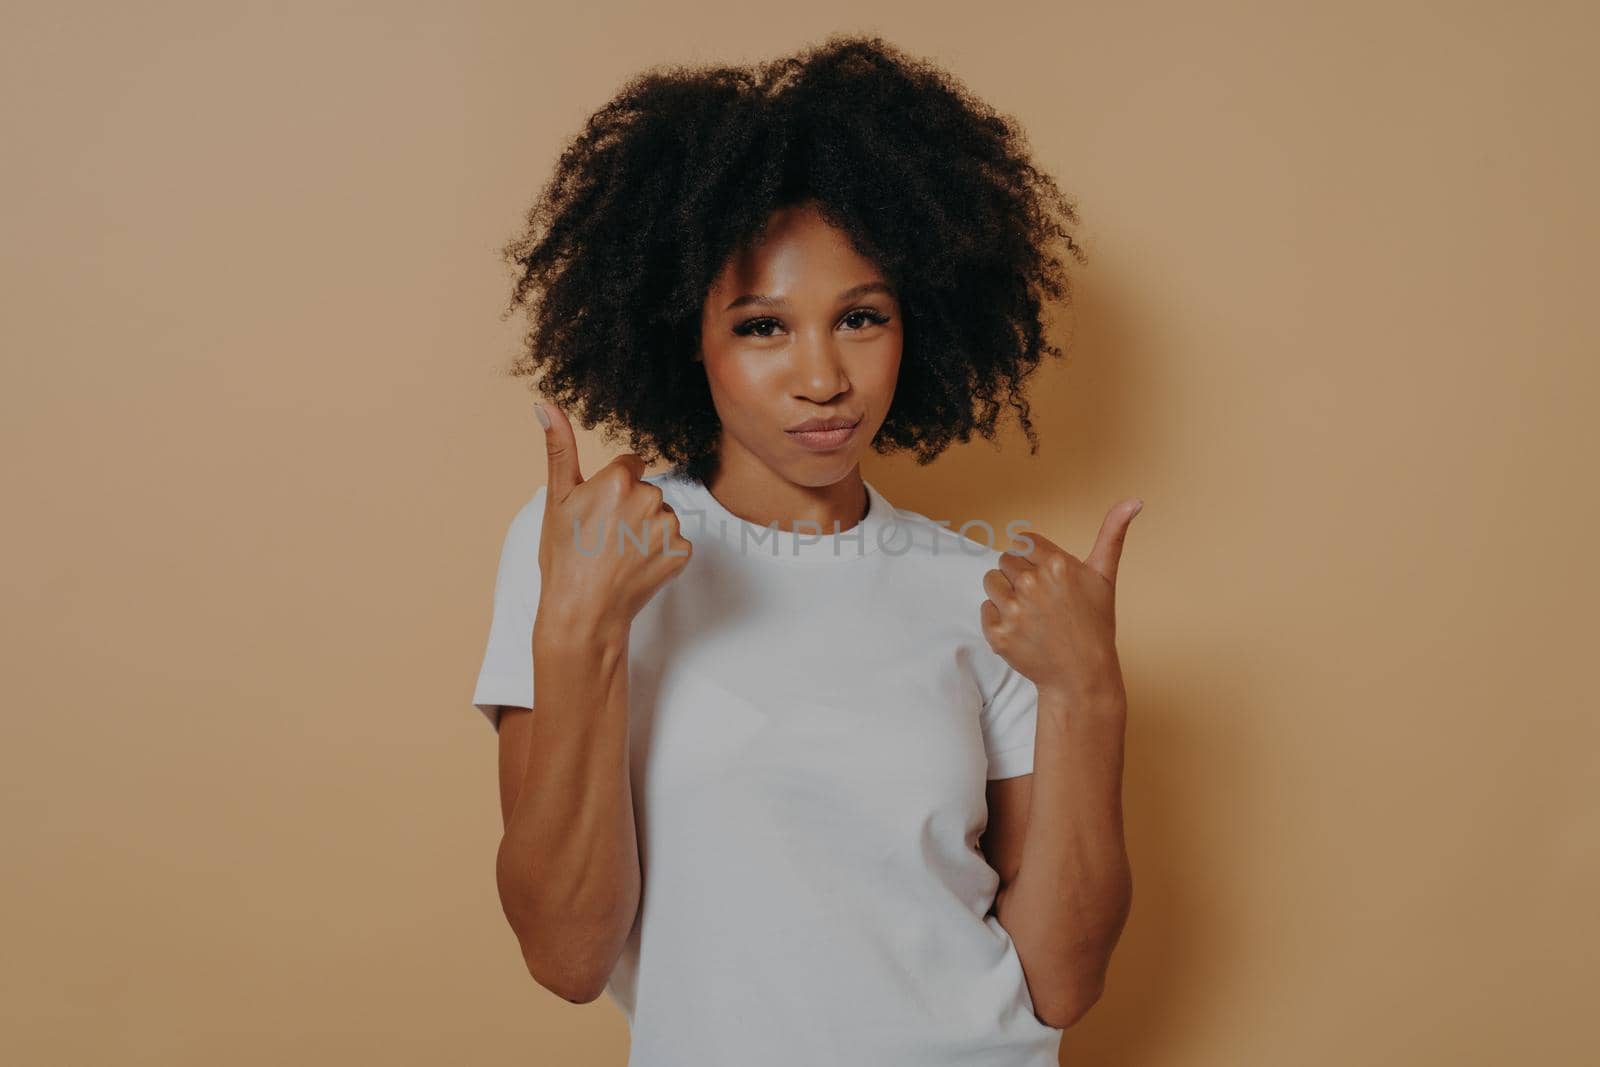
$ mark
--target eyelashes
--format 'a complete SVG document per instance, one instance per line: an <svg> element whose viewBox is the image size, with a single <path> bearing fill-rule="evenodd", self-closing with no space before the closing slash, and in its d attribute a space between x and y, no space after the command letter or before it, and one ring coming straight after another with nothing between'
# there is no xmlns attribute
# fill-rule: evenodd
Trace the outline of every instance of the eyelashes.
<svg viewBox="0 0 1600 1067"><path fill-rule="evenodd" d="M746 320L734 326L731 331L738 336L770 337L774 335L770 330L781 325L779 320L771 316L764 316ZM874 308L862 307L847 312L841 319L841 323L857 320L864 320L861 325L855 326L851 332L857 332L869 325L882 325L890 322L890 317Z"/></svg>

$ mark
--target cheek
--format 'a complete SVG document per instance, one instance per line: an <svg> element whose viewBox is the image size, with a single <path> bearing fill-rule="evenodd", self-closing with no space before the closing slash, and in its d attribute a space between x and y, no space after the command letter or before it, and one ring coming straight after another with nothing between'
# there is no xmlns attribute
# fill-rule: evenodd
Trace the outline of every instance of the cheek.
<svg viewBox="0 0 1600 1067"><path fill-rule="evenodd" d="M719 353L707 352L704 365L714 405L724 422L737 422L739 417L760 408L772 391L771 374L763 371L758 360L743 358L739 353Z"/></svg>
<svg viewBox="0 0 1600 1067"><path fill-rule="evenodd" d="M875 357L867 373L870 384L868 387L874 392L882 394L892 394L897 383L902 359L902 347L901 338L897 335L887 339L881 349L874 352Z"/></svg>
<svg viewBox="0 0 1600 1067"><path fill-rule="evenodd" d="M785 365L770 352L742 351L735 347L723 349L708 347L704 352L703 364L715 408L724 423L737 423L744 417L757 415L765 408L783 409L788 396L784 379ZM902 358L902 336L895 334L862 346L860 350L848 354L850 379L857 391L889 399L897 384Z"/></svg>

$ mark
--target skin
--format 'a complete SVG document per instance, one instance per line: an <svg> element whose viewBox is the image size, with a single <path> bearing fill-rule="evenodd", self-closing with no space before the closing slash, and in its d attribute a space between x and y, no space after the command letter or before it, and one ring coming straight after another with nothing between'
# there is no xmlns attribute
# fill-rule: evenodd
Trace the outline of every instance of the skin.
<svg viewBox="0 0 1600 1067"><path fill-rule="evenodd" d="M882 272L810 206L777 212L761 245L733 258L712 285L702 309L700 354L721 426L717 470L706 486L731 513L762 525L777 521L781 530L792 530L796 522L812 521L823 531L848 530L867 513L867 496L859 465L889 410L898 377L903 337L899 306ZM812 452L794 441L784 430L812 417L861 418L856 431L845 445L831 452Z"/></svg>
<svg viewBox="0 0 1600 1067"><path fill-rule="evenodd" d="M499 766L504 832L496 864L497 889L529 972L540 985L575 1003L596 1000L622 951L641 900L642 883L628 761L629 719L628 640L633 616L692 558L692 543L680 535L676 517L656 486L642 481L646 465L635 453L622 454L587 478L581 473L572 426L562 410L541 404L548 467L547 496L539 549L541 587L532 636L535 690L532 709L500 708ZM594 552L599 531L612 539L622 524L648 535L644 550Z"/></svg>
<svg viewBox="0 0 1600 1067"><path fill-rule="evenodd" d="M1063 1029L1079 1021L1103 993L1110 959L1131 909L1132 877L1125 841L1121 801L1127 698L1115 646L1114 596L1117 570L1128 526L1143 504L1134 498L1115 505L1107 515L1092 549L1082 561L1038 532L1027 529L982 580L988 598L979 606L983 631L992 648L1039 690L1033 774L989 783L990 824L980 845L1001 876L994 911L1016 946L1039 1018Z"/></svg>
<svg viewBox="0 0 1600 1067"><path fill-rule="evenodd" d="M551 417L546 432L550 492L540 553L543 581L534 637L537 717L526 709L502 709L501 782L506 834L501 850L501 897L535 979L573 1001L598 997L631 928L639 898L639 873L626 760L627 634L635 613L686 564L690 548L638 455L623 454L586 481L578 469L572 427L561 410L542 404ZM1051 1026L1070 1027L1101 997L1109 960L1131 907L1131 876L1122 827L1121 783L1127 700L1115 647L1114 591L1123 540L1140 501L1113 506L1090 553L1082 561L1031 529L983 578L982 628L993 650L1039 688L1034 772L988 783L988 821L979 846L1000 877L994 912L1017 948L1037 1016ZM811 206L799 205L776 214L762 242L732 259L712 285L703 304L699 353L722 427L717 468L707 487L731 513L760 525L842 532L862 521L868 501L859 466L892 402L904 344L899 305L882 272ZM667 531L647 552L582 554L569 532L577 522L588 545L595 527L620 520ZM855 434L832 452L806 450L785 431L807 418L860 418Z"/></svg>

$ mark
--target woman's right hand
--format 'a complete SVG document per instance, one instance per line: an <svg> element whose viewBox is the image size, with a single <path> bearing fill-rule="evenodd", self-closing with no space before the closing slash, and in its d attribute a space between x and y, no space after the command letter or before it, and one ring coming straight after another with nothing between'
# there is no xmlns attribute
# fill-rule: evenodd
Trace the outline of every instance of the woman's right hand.
<svg viewBox="0 0 1600 1067"><path fill-rule="evenodd" d="M564 632L598 636L625 636L637 612L688 563L693 544L681 536L677 516L657 486L643 481L646 464L636 453L623 453L586 479L580 472L574 431L564 411L552 403L539 404L550 421L545 431L548 461L547 496L539 548L540 586L539 617Z"/></svg>

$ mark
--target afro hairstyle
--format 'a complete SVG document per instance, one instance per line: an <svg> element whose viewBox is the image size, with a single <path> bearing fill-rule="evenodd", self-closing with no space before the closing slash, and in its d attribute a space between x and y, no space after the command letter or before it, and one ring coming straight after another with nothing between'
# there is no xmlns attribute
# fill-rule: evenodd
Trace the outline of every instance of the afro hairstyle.
<svg viewBox="0 0 1600 1067"><path fill-rule="evenodd" d="M1044 355L1062 355L1045 337L1044 304L1069 299L1070 286L1060 252L1087 259L1069 231L1078 221L1073 204L1031 160L1021 128L983 103L946 72L873 36L835 35L790 57L747 66L659 66L634 77L568 141L518 236L501 250L517 271L507 315L523 308L530 323L510 374L533 377L541 394L651 462L662 458L704 478L714 469L720 430L703 364L695 361L705 295L731 256L758 243L775 210L809 201L885 274L901 306L904 346L895 396L871 447L882 454L910 449L920 465L976 432L992 441L1004 406L1014 408L1034 453L1038 446L1022 387Z"/></svg>

